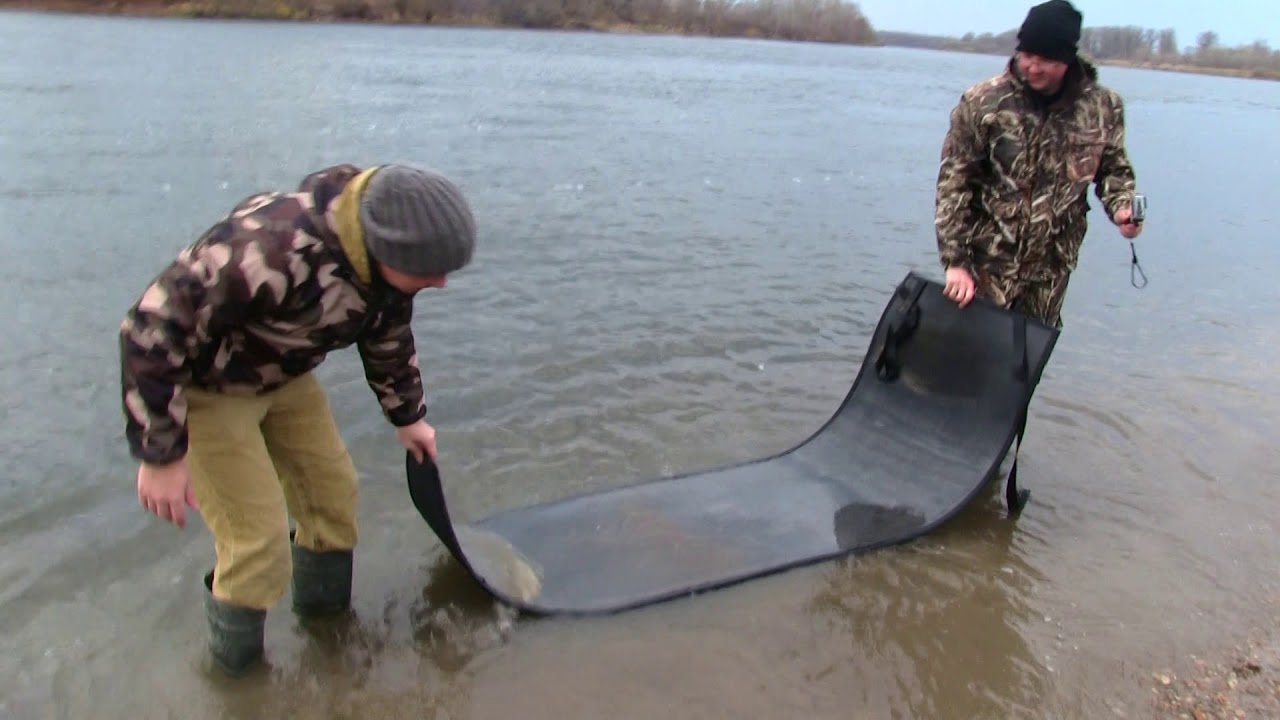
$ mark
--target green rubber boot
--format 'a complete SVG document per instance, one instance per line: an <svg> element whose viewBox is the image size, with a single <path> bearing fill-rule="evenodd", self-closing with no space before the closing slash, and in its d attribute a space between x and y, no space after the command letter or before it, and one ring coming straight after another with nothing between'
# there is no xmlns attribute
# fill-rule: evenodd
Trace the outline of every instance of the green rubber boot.
<svg viewBox="0 0 1280 720"><path fill-rule="evenodd" d="M353 554L352 550L316 552L292 543L291 547L293 568L292 583L293 607L299 615L307 617L328 617L340 615L349 610L352 590Z"/></svg>
<svg viewBox="0 0 1280 720"><path fill-rule="evenodd" d="M238 677L246 673L263 655L264 631L266 611L237 606L217 600L212 593L213 571L204 576L205 592L205 607L209 631L209 649L214 662L227 676Z"/></svg>

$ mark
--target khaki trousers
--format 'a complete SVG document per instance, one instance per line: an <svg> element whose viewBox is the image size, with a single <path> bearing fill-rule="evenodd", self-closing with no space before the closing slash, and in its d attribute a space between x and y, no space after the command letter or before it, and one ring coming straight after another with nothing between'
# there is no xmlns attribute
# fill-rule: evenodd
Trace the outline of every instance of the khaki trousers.
<svg viewBox="0 0 1280 720"><path fill-rule="evenodd" d="M272 392L260 396L240 397L187 389L189 445L187 459L199 511L214 538L216 559L212 592L216 599L244 607L269 610L289 587L292 571L288 518L292 516L296 524L294 543L315 551L350 550L356 545L357 474L334 421L325 392L311 372Z"/></svg>

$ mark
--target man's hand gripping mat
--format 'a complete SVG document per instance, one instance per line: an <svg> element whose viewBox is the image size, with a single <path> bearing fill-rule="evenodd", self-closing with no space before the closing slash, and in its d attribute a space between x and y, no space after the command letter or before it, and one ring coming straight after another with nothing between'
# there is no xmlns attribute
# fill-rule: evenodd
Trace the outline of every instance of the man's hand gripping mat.
<svg viewBox="0 0 1280 720"><path fill-rule="evenodd" d="M909 272L893 294L875 330L862 366L840 407L813 435L786 452L736 465L659 478L601 492L497 513L470 524L454 525L449 516L437 467L407 457L409 491L419 512L453 555L488 592L507 604L536 614L612 612L715 588L802 565L900 543L930 532L955 514L994 479L1014 440L1021 437L1027 406L1059 334L1056 329L978 298L963 310L943 295L940 284ZM1006 490L1011 511L1016 512L1026 500L1011 471Z"/></svg>

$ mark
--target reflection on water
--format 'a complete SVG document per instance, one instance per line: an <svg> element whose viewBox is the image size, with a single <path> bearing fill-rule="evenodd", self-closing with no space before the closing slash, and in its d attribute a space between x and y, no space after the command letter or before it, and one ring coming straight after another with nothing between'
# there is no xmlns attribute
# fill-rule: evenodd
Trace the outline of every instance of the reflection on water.
<svg viewBox="0 0 1280 720"><path fill-rule="evenodd" d="M265 717L376 718L391 717L465 717L471 665L481 654L502 646L513 627L514 613L498 605L448 556L443 555L423 569L427 582L416 596L395 598L373 612L364 609L336 619L303 621L281 612L277 617L266 667L238 681L227 679L202 662L199 675L206 716L254 720Z"/></svg>
<svg viewBox="0 0 1280 720"><path fill-rule="evenodd" d="M871 657L889 677L887 703L892 718L985 718L1034 717L1049 679L1048 671L1036 658L1021 634L1033 610L1024 599L1038 578L1036 572L1013 548L1018 525L978 503L984 509L964 511L935 543L924 543L842 561L825 579L810 601L810 611L827 622L842 639L855 645L854 653ZM953 546L945 538L959 540Z"/></svg>
<svg viewBox="0 0 1280 720"><path fill-rule="evenodd" d="M284 604L268 618L266 663L245 677L231 681L213 668L204 654L203 618L191 609L199 595L169 588L175 612L139 632L121 632L131 614L115 608L68 646L55 639L44 648L44 655L73 653L51 677L47 700L32 697L28 691L9 692L1 718L56 717L140 718L160 717L257 719L267 717L368 718L465 717L471 676L469 666L478 657L503 646L513 628L514 614L494 604L449 558L441 558L407 575L411 581L400 589L361 583L356 589L356 606L349 615L325 620L299 620ZM100 596L100 605L116 605L117 594ZM39 664L29 664L23 678L40 672ZM61 614L74 623L81 619Z"/></svg>

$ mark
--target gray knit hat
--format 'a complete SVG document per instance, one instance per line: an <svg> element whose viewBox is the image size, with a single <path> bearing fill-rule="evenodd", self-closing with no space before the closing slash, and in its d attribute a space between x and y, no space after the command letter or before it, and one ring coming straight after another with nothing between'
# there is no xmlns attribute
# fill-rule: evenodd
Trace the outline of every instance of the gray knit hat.
<svg viewBox="0 0 1280 720"><path fill-rule="evenodd" d="M477 232L474 218L459 188L441 174L432 170L399 164L380 167L370 178L362 196L359 215L367 247L376 260L398 271L415 276L442 275L458 270L471 262Z"/></svg>

